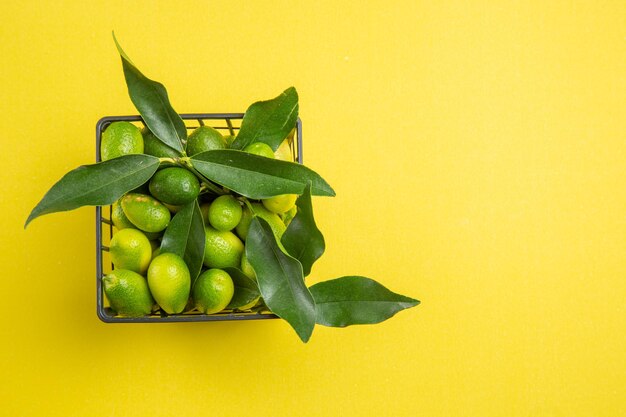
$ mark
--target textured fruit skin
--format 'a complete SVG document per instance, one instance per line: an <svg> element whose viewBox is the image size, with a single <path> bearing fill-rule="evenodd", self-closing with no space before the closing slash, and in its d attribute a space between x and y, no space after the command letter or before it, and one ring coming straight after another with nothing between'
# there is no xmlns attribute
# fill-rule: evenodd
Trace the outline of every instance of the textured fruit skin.
<svg viewBox="0 0 626 417"><path fill-rule="evenodd" d="M206 241L203 262L205 266L212 268L239 267L244 246L240 239L233 233L229 231L219 231L209 226L205 227L205 237Z"/></svg>
<svg viewBox="0 0 626 417"><path fill-rule="evenodd" d="M220 269L209 269L201 274L195 282L192 295L195 307L200 311L206 314L213 314L222 311L230 302L234 293L234 285L232 279L228 273Z"/></svg>
<svg viewBox="0 0 626 417"><path fill-rule="evenodd" d="M200 186L199 181L195 175L187 169L179 167L172 167L158 170L150 181L149 186L150 193L161 202L173 205L184 205L196 199L200 191Z"/></svg>
<svg viewBox="0 0 626 417"><path fill-rule="evenodd" d="M234 229L240 222L242 215L242 208L238 200L232 195L222 195L214 200L209 207L208 212L208 220L211 226L217 230L224 231L228 231Z"/></svg>
<svg viewBox="0 0 626 417"><path fill-rule="evenodd" d="M116 268L129 270L141 274L145 273L151 260L152 248L150 241L141 231L133 228L126 228L115 233L111 239L109 250L112 262Z"/></svg>
<svg viewBox="0 0 626 417"><path fill-rule="evenodd" d="M144 154L151 155L157 157L168 157L172 158L179 157L180 153L174 149L170 147L161 141L147 128L142 129L141 132L143 138L144 144Z"/></svg>
<svg viewBox="0 0 626 417"><path fill-rule="evenodd" d="M282 236L286 229L286 226L278 215L268 210L260 203L251 203L254 213L263 219L268 222L278 242ZM244 206L243 211L242 218L235 230L241 239L246 240L249 228L253 215L247 206Z"/></svg>
<svg viewBox="0 0 626 417"><path fill-rule="evenodd" d="M162 253L154 258L150 264L147 275L149 289L158 305L168 314L177 314L183 311L187 303L190 293L191 279L189 270L183 259L177 255L170 253Z"/></svg>
<svg viewBox="0 0 626 417"><path fill-rule="evenodd" d="M154 301L149 290L148 285L145 278L137 273L132 271L121 269L116 269L102 278L103 289L112 308L118 315L130 317L139 317L150 313L154 304Z"/></svg>
<svg viewBox="0 0 626 417"><path fill-rule="evenodd" d="M281 214L286 212L290 210L295 206L298 195L294 194L282 194L284 195L279 195L262 200L262 204L270 211L274 213Z"/></svg>
<svg viewBox="0 0 626 417"><path fill-rule="evenodd" d="M159 232L165 229L169 223L171 216L170 211L156 199L150 196L142 194L128 193L121 200L121 205L125 215L135 226L143 231L150 232Z"/></svg>
<svg viewBox="0 0 626 417"><path fill-rule="evenodd" d="M276 158L275 157L274 152L270 146L262 142L255 142L245 147L242 151L272 159Z"/></svg>
<svg viewBox="0 0 626 417"><path fill-rule="evenodd" d="M114 226L119 230L130 228L136 228L125 215L121 206L120 200L115 201L112 206L111 219Z"/></svg>
<svg viewBox="0 0 626 417"><path fill-rule="evenodd" d="M141 132L136 126L128 122L121 121L111 123L101 135L100 152L101 160L106 161L123 155L132 154L140 154L144 152L144 144Z"/></svg>
<svg viewBox="0 0 626 417"><path fill-rule="evenodd" d="M196 129L188 136L186 152L189 157L199 153L211 150L221 149L225 149L227 145L226 141L219 131L209 126L201 126Z"/></svg>
<svg viewBox="0 0 626 417"><path fill-rule="evenodd" d="M251 279L255 281L257 280L256 273L253 268L251 264L249 262L246 255L245 250L244 251L242 255L241 260L240 270L247 276Z"/></svg>

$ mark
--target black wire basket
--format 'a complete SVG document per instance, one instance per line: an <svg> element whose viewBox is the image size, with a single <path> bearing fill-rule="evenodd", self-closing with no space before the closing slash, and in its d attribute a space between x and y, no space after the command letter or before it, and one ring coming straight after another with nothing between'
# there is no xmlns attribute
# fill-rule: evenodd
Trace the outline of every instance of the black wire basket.
<svg viewBox="0 0 626 417"><path fill-rule="evenodd" d="M169 315L159 309L151 314L140 317L119 317L108 305L103 291L102 280L103 276L114 268L108 253L108 244L114 232L111 217L112 207L98 207L96 209L96 267L97 315L104 322L110 323L185 322L271 319L278 317L266 309L260 309L244 312L225 310L219 313L207 315L196 310ZM212 127L220 131L233 135L239 130L244 113L210 113L206 114L180 114L188 130L192 130L204 125ZM101 118L96 124L96 161L100 162L100 149L101 135L108 125L117 121L127 121L142 127L145 125L141 116L109 116ZM294 160L302 164L302 129L301 120L297 119L294 140L289 144Z"/></svg>

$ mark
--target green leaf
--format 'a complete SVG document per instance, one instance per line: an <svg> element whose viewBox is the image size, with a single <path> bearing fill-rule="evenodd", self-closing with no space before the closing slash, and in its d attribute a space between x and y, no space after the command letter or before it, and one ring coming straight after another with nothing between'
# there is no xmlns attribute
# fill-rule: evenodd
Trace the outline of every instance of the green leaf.
<svg viewBox="0 0 626 417"><path fill-rule="evenodd" d="M278 96L270 100L253 103L247 110L242 121L241 127L237 136L231 146L232 149L243 149L250 144L256 142L262 142L267 144L275 151L295 126L298 116L298 95L295 87L290 87Z"/></svg>
<svg viewBox="0 0 626 417"><path fill-rule="evenodd" d="M304 192L298 199L296 203L298 208L297 213L288 226L281 239L281 243L290 255L299 260L303 268L303 272L305 277L310 274L313 263L324 253L325 247L325 243L323 235L317 227L314 219L311 199L310 186L310 182L306 187Z"/></svg>
<svg viewBox="0 0 626 417"><path fill-rule="evenodd" d="M322 196L334 196L335 192L325 180L312 170L302 165L296 163L272 159L235 150L212 150L195 155L190 159L194 168L207 178L244 196L253 199L261 199L283 194L302 194L307 183L311 181L311 194Z"/></svg>
<svg viewBox="0 0 626 417"><path fill-rule="evenodd" d="M225 309L235 309L250 303L260 295L259 289L255 281L246 276L241 270L231 267L227 267L223 270L230 275L233 281L235 289L233 297L228 305Z"/></svg>
<svg viewBox="0 0 626 417"><path fill-rule="evenodd" d="M358 276L346 276L337 279L321 282L310 287L311 293L315 299L316 307L316 322L321 325L333 327L344 327L357 324L373 324L381 322L391 317L400 311L418 305L420 301L394 293L372 279Z"/></svg>
<svg viewBox="0 0 626 417"><path fill-rule="evenodd" d="M255 216L251 223L246 241L246 255L256 274L261 294L266 304L271 311L288 322L294 329L303 342L307 342L311 336L315 323L315 301L304 283L302 267L298 261L285 253L279 248L271 228L265 220Z"/></svg>
<svg viewBox="0 0 626 417"><path fill-rule="evenodd" d="M202 266L204 254L205 240L205 231L201 212L196 199L186 205L173 217L164 234L161 244L161 253L167 252L176 254L183 258L189 268L192 280L192 286L199 274Z"/></svg>
<svg viewBox="0 0 626 417"><path fill-rule="evenodd" d="M187 136L185 124L179 115L171 106L166 89L161 83L149 79L136 68L123 50L113 34L114 40L122 61L124 74L131 100L141 115L147 126L159 140L179 152L183 152L183 143Z"/></svg>
<svg viewBox="0 0 626 417"><path fill-rule="evenodd" d="M146 155L125 155L117 158L91 165L81 166L71 171L61 178L44 196L30 214L24 226L25 227L35 218L49 213L72 210L79 207L88 205L99 206L111 204L127 192L138 187L148 181L157 169L159 165L159 159L155 157Z"/></svg>

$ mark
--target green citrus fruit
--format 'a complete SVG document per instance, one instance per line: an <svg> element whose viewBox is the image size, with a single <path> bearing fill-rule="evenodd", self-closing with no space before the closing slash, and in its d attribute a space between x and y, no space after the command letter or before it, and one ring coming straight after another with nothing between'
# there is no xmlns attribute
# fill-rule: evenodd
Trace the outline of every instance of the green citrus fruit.
<svg viewBox="0 0 626 417"><path fill-rule="evenodd" d="M239 267L244 246L240 239L233 233L229 231L219 231L209 226L205 227L205 235L206 241L204 253L204 265L211 268Z"/></svg>
<svg viewBox="0 0 626 417"><path fill-rule="evenodd" d="M292 153L291 147L289 145L289 140L285 139L277 149L274 153L275 159L293 162L294 160Z"/></svg>
<svg viewBox="0 0 626 417"><path fill-rule="evenodd" d="M297 213L297 206L294 206L289 210L282 215L283 220L284 224L288 227L291 222L296 215Z"/></svg>
<svg viewBox="0 0 626 417"><path fill-rule="evenodd" d="M240 268L243 273L247 276L253 280L257 280L256 274L252 266L249 262L246 254L244 249L244 251L241 258L241 263Z"/></svg>
<svg viewBox="0 0 626 417"><path fill-rule="evenodd" d="M121 204L123 211L126 216L135 226L143 231L150 232L159 232L165 229L169 223L171 216L170 211L156 199L150 196L141 194L130 193L121 198Z"/></svg>
<svg viewBox="0 0 626 417"><path fill-rule="evenodd" d="M153 259L149 266L147 274L150 291L158 304L167 314L177 314L183 311L187 303L190 292L191 281L189 269L181 257L172 253L162 253Z"/></svg>
<svg viewBox="0 0 626 417"><path fill-rule="evenodd" d="M234 285L232 279L228 273L220 269L210 269L200 274L195 282L192 295L194 302L196 308L203 313L208 314L214 314L224 309L230 302L234 293Z"/></svg>
<svg viewBox="0 0 626 417"><path fill-rule="evenodd" d="M245 147L242 151L269 158L274 159L274 152L270 146L265 143L261 142L255 142Z"/></svg>
<svg viewBox="0 0 626 417"><path fill-rule="evenodd" d="M121 121L111 123L101 135L100 153L102 161L109 160L123 155L132 154L140 154L144 152L144 145L141 131L134 125L128 122Z"/></svg>
<svg viewBox="0 0 626 417"><path fill-rule="evenodd" d="M200 190L200 185L196 176L187 169L179 167L169 167L157 171L150 181L149 185L150 193L156 198L164 203L175 205L184 205L196 199Z"/></svg>
<svg viewBox="0 0 626 417"><path fill-rule="evenodd" d="M255 214L267 221L271 228L278 242L287 228L281 219L277 214L270 211L260 203L252 203L251 205ZM247 238L249 227L253 216L246 204L243 209L242 219L241 220L235 229L238 235L244 240Z"/></svg>
<svg viewBox="0 0 626 417"><path fill-rule="evenodd" d="M132 228L126 228L115 233L111 239L109 249L112 263L116 268L130 270L142 274L146 271L150 263L152 252L152 247L150 242L146 236L139 230Z"/></svg>
<svg viewBox="0 0 626 417"><path fill-rule="evenodd" d="M262 200L262 204L269 210L274 213L281 214L286 212L292 209L295 205L298 195L294 194L282 194L284 195L279 195Z"/></svg>
<svg viewBox="0 0 626 417"><path fill-rule="evenodd" d="M187 140L187 147L186 149L187 155L192 156L199 153L211 150L222 149L226 149L226 141L219 131L209 126L200 126L190 134Z"/></svg>
<svg viewBox="0 0 626 417"><path fill-rule="evenodd" d="M208 221L212 227L220 231L228 231L234 229L240 221L242 216L242 208L238 200L232 195L222 195L214 200L211 204L208 211Z"/></svg>
<svg viewBox="0 0 626 417"><path fill-rule="evenodd" d="M152 310L154 302L150 292L145 278L137 273L129 270L121 269L116 269L102 278L103 289L112 308L118 315L132 317L137 317L149 314Z"/></svg>
<svg viewBox="0 0 626 417"><path fill-rule="evenodd" d="M125 215L122 208L119 200L115 201L112 206L111 219L114 226L119 230L130 228L136 228Z"/></svg>
<svg viewBox="0 0 626 417"><path fill-rule="evenodd" d="M210 203L204 203L200 205L200 209L203 220L205 225L209 225L208 213L209 211Z"/></svg>
<svg viewBox="0 0 626 417"><path fill-rule="evenodd" d="M151 155L157 157L167 157L171 158L180 157L180 153L167 145L160 140L146 127L141 132L143 137L144 145L144 154Z"/></svg>

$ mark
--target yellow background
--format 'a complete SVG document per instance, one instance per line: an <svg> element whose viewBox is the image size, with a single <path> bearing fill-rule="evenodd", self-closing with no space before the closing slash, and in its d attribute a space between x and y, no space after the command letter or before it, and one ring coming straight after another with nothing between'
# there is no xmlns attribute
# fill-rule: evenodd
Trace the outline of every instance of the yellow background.
<svg viewBox="0 0 626 417"><path fill-rule="evenodd" d="M0 245L0 414L10 416L195 416L199 415L286 416L626 416L626 103L626 7L622 1L493 1L384 1L360 2L93 2L1 2L0 99ZM327 242L327 252L314 269L311 282L349 274L369 275L398 292L422 299L422 304L382 324L341 329L317 328L307 346L282 321L152 325L115 325L100 323L95 314L94 210L90 208L39 218L24 232L23 220L49 187L68 170L94 160L95 122L103 115L136 114L127 94L110 30L114 29L130 57L147 75L164 83L178 112L242 112L250 102L271 97L293 84L300 93L305 163L323 175L339 194L334 199L316 199L316 216Z"/></svg>

